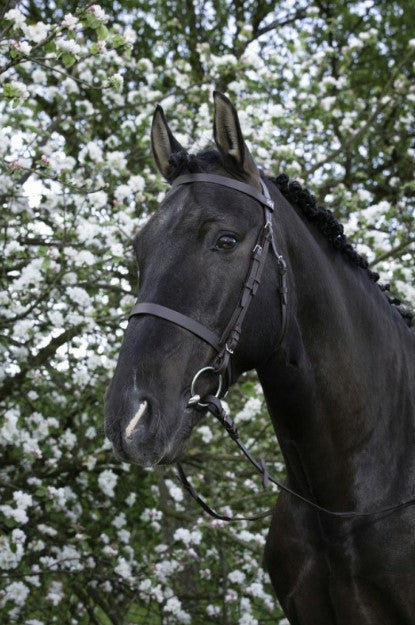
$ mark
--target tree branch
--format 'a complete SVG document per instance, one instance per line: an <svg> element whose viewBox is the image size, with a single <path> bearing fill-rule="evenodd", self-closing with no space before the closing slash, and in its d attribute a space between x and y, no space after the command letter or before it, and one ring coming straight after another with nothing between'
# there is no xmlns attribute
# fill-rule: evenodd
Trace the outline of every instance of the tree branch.
<svg viewBox="0 0 415 625"><path fill-rule="evenodd" d="M20 372L7 378L0 387L0 401L12 393L15 387L23 383L28 373L32 370L46 364L48 360L54 356L58 348L76 336L82 327L82 323L75 326L65 331L57 337L52 339L49 344L44 347L35 355L30 356L27 360L25 365Z"/></svg>
<svg viewBox="0 0 415 625"><path fill-rule="evenodd" d="M391 250L380 255L373 261L372 261L371 265L374 266L379 263L389 258L397 256L401 252L407 247L413 243L415 243L415 236L402 242L397 246Z"/></svg>

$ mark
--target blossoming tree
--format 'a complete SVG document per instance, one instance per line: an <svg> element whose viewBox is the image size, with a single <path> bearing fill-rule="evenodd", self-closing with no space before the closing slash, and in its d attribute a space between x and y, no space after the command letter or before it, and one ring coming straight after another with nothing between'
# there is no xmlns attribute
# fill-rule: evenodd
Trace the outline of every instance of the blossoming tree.
<svg viewBox="0 0 415 625"><path fill-rule="evenodd" d="M102 398L112 370L128 312L135 299L136 272L130 246L131 237L155 209L166 188L153 167L149 144L149 126L155 103L161 103L182 143L196 149L211 138L211 88L224 90L237 102L245 132L258 162L273 174L284 171L308 185L345 223L346 231L380 274L406 300L414 302L414 107L415 17L403 0L394 3L356 2L246 2L198 3L184 0L82 4L21 1L0 8L0 179L3 280L0 293L2 336L1 404L0 613L2 622L23 624L234 623L245 625L284 621L260 562L267 522L230 524L208 519L183 494L171 469L150 471L117 463L103 437ZM192 438L188 456L193 481L217 505L247 513L272 504L276 492L263 492L243 460L210 421L204 421ZM282 475L283 466L255 378L248 374L235 389L229 402L251 448L268 459L269 468Z"/></svg>

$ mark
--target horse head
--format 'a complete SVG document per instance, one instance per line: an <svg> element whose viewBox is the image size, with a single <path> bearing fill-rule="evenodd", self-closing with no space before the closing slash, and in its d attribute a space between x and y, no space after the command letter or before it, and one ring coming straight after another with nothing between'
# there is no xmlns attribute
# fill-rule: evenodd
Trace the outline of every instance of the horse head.
<svg viewBox="0 0 415 625"><path fill-rule="evenodd" d="M214 137L216 147L190 156L172 134L161 107L157 107L153 119L151 135L153 152L158 169L172 186L158 210L133 240L140 278L138 305L128 323L114 375L105 398L106 434L120 459L146 466L173 462L182 455L193 428L204 417L204 405L196 399L218 391L219 375L225 378L222 391L236 380L242 372L257 367L272 355L281 329L281 318L275 313L277 270L268 253L263 257L263 278L251 306L244 313L243 329L235 350L223 345L227 364L231 354L231 366L223 366L220 373L210 367L195 379L195 375L211 363L221 350L201 329L220 340L241 300L248 273L254 284L253 254L263 251L258 242L259 233L266 233L261 202L266 203L262 192L268 193L243 137L235 108L225 96L215 92ZM195 184L175 184L184 180L183 176L196 173L209 175ZM223 184L210 183L218 175Z"/></svg>

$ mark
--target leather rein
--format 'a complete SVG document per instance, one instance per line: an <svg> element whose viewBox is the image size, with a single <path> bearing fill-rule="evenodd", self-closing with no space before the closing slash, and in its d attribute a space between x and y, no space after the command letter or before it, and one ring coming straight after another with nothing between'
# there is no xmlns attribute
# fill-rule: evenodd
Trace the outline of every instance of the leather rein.
<svg viewBox="0 0 415 625"><path fill-rule="evenodd" d="M224 393L223 377L226 373L226 388L231 384L231 358L240 340L242 325L252 300L259 287L269 248L276 258L278 275L278 289L280 296L281 322L281 330L276 349L280 347L286 333L287 319L287 295L286 264L282 255L278 252L273 234L273 226L272 217L274 209L274 203L262 178L260 180L262 192L253 186L224 176L205 173L184 174L176 178L172 185L172 190L178 186L199 182L213 183L236 190L249 196L258 201L263 210L263 222L258 234L255 246L252 250L250 262L239 301L233 312L225 329L220 335L193 319L173 309L150 302L138 302L131 312L129 318L141 315L151 315L171 322L187 330L207 343L217 352L211 364L202 368L195 374L191 386L191 396L187 405L205 409L219 421L249 461L262 476L262 481L264 488L272 481L278 488L320 512L333 517L346 518L367 517L391 512L415 504L415 498L402 502L397 505L372 512L345 511L339 512L327 509L301 495L270 475L267 470L263 459L257 460L240 439L240 435L230 415L226 413L221 401ZM224 521L248 520L253 521L273 515L273 508L249 517L224 515L215 511L198 494L187 478L180 463L178 463L178 476L183 486L196 502L212 517ZM202 397L196 391L196 383L200 376L209 371L218 376L218 385L215 395L211 394Z"/></svg>

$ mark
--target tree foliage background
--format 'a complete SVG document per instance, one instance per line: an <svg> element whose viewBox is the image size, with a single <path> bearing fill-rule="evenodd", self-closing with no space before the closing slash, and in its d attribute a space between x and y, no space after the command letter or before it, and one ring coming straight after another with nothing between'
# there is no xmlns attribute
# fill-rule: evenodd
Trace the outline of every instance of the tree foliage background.
<svg viewBox="0 0 415 625"><path fill-rule="evenodd" d="M115 462L103 435L103 395L114 368L127 313L135 301L136 273L129 241L155 208L167 187L154 170L148 132L155 103L161 103L181 142L196 149L211 139L212 88L226 92L237 104L245 134L257 160L273 175L283 171L305 184L345 222L345 230L379 273L407 301L414 303L415 14L407 0L317 0L312 3L302 0L122 0L94 5L73 0L7 0L0 9L0 174L2 271L1 304L2 349L0 447L0 621L5 624L228 624L251 625L285 622L260 561L268 522L229 524L209 520L182 493L170 468L151 471ZM217 506L249 513L271 505L276 492L263 492L248 466L209 419L193 433L186 463L195 485ZM266 457L270 470L283 475L283 465L254 375L249 374L234 390L228 401L245 438L256 454Z"/></svg>

